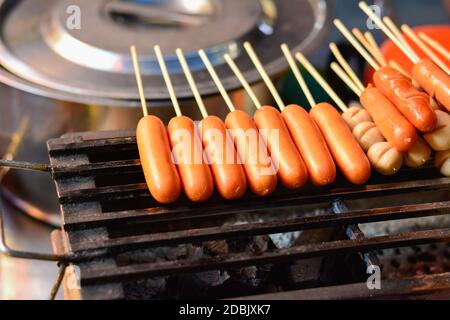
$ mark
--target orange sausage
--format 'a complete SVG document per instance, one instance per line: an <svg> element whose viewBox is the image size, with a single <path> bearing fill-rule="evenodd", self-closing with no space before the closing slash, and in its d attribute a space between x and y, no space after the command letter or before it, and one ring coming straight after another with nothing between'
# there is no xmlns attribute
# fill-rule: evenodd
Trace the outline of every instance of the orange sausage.
<svg viewBox="0 0 450 320"><path fill-rule="evenodd" d="M371 115L375 123L380 129L384 137L397 149L402 152L407 151L412 148L418 139L418 135L415 129L389 100L376 88L372 87L368 87L362 92L360 99L362 104Z"/></svg>
<svg viewBox="0 0 450 320"><path fill-rule="evenodd" d="M443 70L436 65L429 59L423 59L413 67L412 73L413 77L426 92L435 99L447 109L447 111L450 111L450 76L446 74Z"/></svg>
<svg viewBox="0 0 450 320"><path fill-rule="evenodd" d="M267 147L261 138L255 123L248 114L242 111L233 111L227 117L225 122L233 138L239 156L243 163L248 183L253 193L259 196L266 196L272 194L277 185L277 176L276 171L268 152Z"/></svg>
<svg viewBox="0 0 450 320"><path fill-rule="evenodd" d="M272 159L275 166L278 170L278 175L283 185L289 189L296 189L301 187L308 181L308 173L305 163L295 145L292 139L279 111L272 107L268 106L264 106L255 113L254 119L262 137L268 147Z"/></svg>
<svg viewBox="0 0 450 320"><path fill-rule="evenodd" d="M312 183L317 186L323 186L328 185L334 182L336 178L336 166L323 136L319 129L310 116L304 109L296 105L288 105L283 112L282 116L290 132L292 138L305 161L309 174Z"/></svg>
<svg viewBox="0 0 450 320"><path fill-rule="evenodd" d="M236 200L243 197L247 189L247 183L244 171L241 164L239 164L236 150L233 142L228 134L224 122L219 118L214 116L210 116L201 121L199 126L206 155L208 159L214 178L216 188L222 197L227 200ZM232 161L227 161L228 156Z"/></svg>
<svg viewBox="0 0 450 320"><path fill-rule="evenodd" d="M338 166L346 178L355 185L361 185L369 180L371 173L371 167L370 162L346 123L339 113L334 107L327 103L321 103L311 110L310 114L319 127Z"/></svg>
<svg viewBox="0 0 450 320"><path fill-rule="evenodd" d="M172 119L169 123L168 128L170 141L172 146L172 153L176 162L181 180L184 192L187 198L193 202L204 202L210 198L214 190L213 179L209 167L203 159L203 151L202 144L196 130L194 122L188 117L181 116Z"/></svg>
<svg viewBox="0 0 450 320"><path fill-rule="evenodd" d="M154 116L148 116L141 119L138 124L136 132L137 141L142 167L149 190L154 199L160 203L165 204L169 204L175 202L178 198L181 192L181 185L178 173L172 158L169 141L165 127L161 120Z"/></svg>
<svg viewBox="0 0 450 320"><path fill-rule="evenodd" d="M437 118L435 113L430 104L430 98L428 94L415 88L410 78L407 77L392 67L386 66L375 72L373 79L376 86L399 110L415 128L422 132L426 133L435 130L437 123Z"/></svg>

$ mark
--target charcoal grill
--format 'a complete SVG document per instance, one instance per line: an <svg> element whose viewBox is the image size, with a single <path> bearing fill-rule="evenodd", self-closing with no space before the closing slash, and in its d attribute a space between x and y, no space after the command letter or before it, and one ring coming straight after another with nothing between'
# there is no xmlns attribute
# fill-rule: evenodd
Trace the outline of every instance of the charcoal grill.
<svg viewBox="0 0 450 320"><path fill-rule="evenodd" d="M365 267L379 263L377 252L382 249L415 246L434 243L448 243L450 239L450 228L434 228L368 237L359 229L359 224L446 215L450 213L450 179L442 177L431 165L418 169L404 169L394 177L383 177L375 174L366 186L351 186L340 177L334 185L324 188L307 187L299 191L279 190L269 198L256 198L249 194L242 201L224 202L217 196L203 204L192 204L183 198L173 205L160 206L151 197L146 187L140 165L134 130L97 133L72 133L47 142L51 165L40 165L2 160L0 165L12 168L51 172L55 182L61 210L62 228L53 233L54 254L39 254L19 252L8 247L2 233L3 251L11 256L58 261L62 266L57 285L65 278L65 298L86 299L127 299L127 283L151 278L264 265L292 265L313 259L333 262L327 267L337 273L341 269L332 267L338 257L355 257L345 261L356 261ZM369 290L362 278L335 282L317 278L313 288L285 291L259 292L250 298L273 299L308 299L371 298L443 295L450 293L450 273L385 281L381 290ZM271 248L263 252L224 253L193 259L184 259L160 262L125 262L119 257L151 248L170 247L186 244L200 245L206 242L239 239L271 234L310 230L325 230L333 230L334 236L325 241L305 243L282 249ZM326 209L323 214L313 216L303 214L310 207ZM243 220L249 215L261 218L237 224L226 224L230 219ZM221 298L242 298L240 292L234 291ZM77 288L67 284L76 276Z"/></svg>

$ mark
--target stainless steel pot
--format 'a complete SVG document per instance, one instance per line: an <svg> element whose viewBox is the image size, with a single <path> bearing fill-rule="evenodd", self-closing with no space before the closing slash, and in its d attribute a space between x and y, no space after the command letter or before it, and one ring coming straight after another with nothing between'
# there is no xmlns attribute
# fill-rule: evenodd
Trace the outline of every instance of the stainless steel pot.
<svg viewBox="0 0 450 320"><path fill-rule="evenodd" d="M0 78L0 154L25 116L30 120L25 138L16 159L37 162L48 162L45 141L69 132L108 130L134 128L141 115L128 49L134 43L140 51L145 88L151 111L167 122L174 114L152 50L153 45L157 43L161 45L172 76L176 92L181 100L183 112L194 119L200 119L200 114L194 102L188 85L174 56L174 48L183 47L210 114L225 117L227 110L207 72L196 54L197 49L205 48L237 107L253 112L253 107L234 76L223 62L223 52L230 52L263 101L270 101L265 87L249 59L242 53L240 44L248 39L253 43L269 74L275 78L288 67L279 49L280 42L286 42L294 49L309 51L322 39L329 15L328 0L250 0L246 1L230 0L161 1L157 0L124 1L114 0L0 0ZM58 212L55 191L50 177L39 174L11 172L7 186L14 194L14 201L28 211ZM73 6L79 7L81 14L81 29L71 30L66 23Z"/></svg>

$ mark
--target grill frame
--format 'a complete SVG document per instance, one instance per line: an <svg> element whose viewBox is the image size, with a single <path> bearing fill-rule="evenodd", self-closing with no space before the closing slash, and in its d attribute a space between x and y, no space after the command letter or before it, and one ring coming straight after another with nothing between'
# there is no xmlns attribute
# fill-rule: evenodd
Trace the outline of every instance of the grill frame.
<svg viewBox="0 0 450 320"><path fill-rule="evenodd" d="M338 255L359 254L368 265L378 262L371 250L450 241L450 229L430 230L370 238L366 238L357 225L363 223L443 215L450 213L450 202L441 202L381 207L376 209L349 211L343 203L350 200L374 198L392 194L400 195L426 191L450 191L450 178L440 178L435 169L430 166L414 170L405 168L398 176L405 178L413 172L419 179L412 181L398 181L400 177L374 178L380 181L363 186L351 186L344 182L325 188L315 188L293 192L279 189L274 196L264 199L260 199L249 196L243 200L223 204L217 197L205 204L194 205L182 199L174 205L162 207L153 202L143 181L134 184L97 187L96 180L99 176L124 175L142 175L138 155L134 130L125 131L74 133L47 142L52 174L56 184L62 215L62 232L54 237L59 252L71 256L73 263L80 267L81 288L78 297L90 299L125 299L121 283L133 279L180 273L289 261ZM119 267L113 259L116 254L150 247L235 238L291 231L317 229L326 227L345 228L347 239L306 245L260 254L231 254L226 257L215 257L199 261L171 262ZM332 210L330 214L314 217L301 217L294 220L279 220L223 227L220 223L224 219L245 214L277 210L283 217L283 210L287 212L305 205L328 205ZM174 223L189 223L190 227L179 230L113 239L108 238L108 227L124 224L144 224L156 227ZM125 202L148 201L149 208L106 212L102 212L102 203L119 200ZM211 218L217 219L218 225L205 227L202 223ZM259 297L271 299L284 294L270 294ZM114 155L112 161L105 163L105 154ZM115 159L117 154L131 156L127 159ZM302 297L301 293L293 292L291 298ZM355 297L362 295L358 290ZM442 283L437 276L436 283Z"/></svg>

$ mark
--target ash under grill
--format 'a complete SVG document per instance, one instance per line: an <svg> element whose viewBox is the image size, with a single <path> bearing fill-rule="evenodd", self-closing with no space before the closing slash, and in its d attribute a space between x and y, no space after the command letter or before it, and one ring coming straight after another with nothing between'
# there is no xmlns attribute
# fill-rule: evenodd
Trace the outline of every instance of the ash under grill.
<svg viewBox="0 0 450 320"><path fill-rule="evenodd" d="M405 169L392 178L375 175L366 186L351 186L341 178L332 186L324 188L307 187L299 191L290 191L280 188L269 198L255 198L249 193L243 200L225 203L217 196L204 204L193 204L182 198L171 206L161 206L152 199L145 184L138 157L134 131L70 134L48 142L50 161L62 212L63 230L54 235L55 252L72 256L70 267L81 287L65 285L70 298L104 299L193 297L195 290L204 290L210 298L234 298L247 295L256 295L260 298L325 298L391 296L410 294L431 294L450 291L449 270L436 268L439 274L410 279L386 277L386 289L370 293L365 284L367 266L386 264L380 252L387 249L443 243L445 247L450 238L450 224L391 234L381 234L368 237L358 225L427 217L444 217L450 213L450 179L441 177L437 171L430 166L419 169ZM266 236L296 232L290 241L278 236ZM398 281L398 291L395 285L387 281Z"/></svg>

